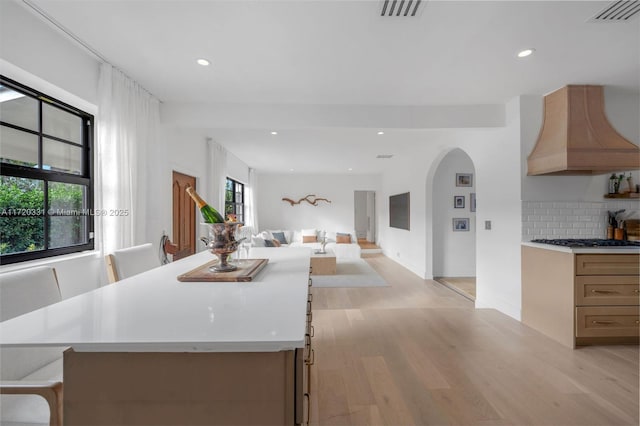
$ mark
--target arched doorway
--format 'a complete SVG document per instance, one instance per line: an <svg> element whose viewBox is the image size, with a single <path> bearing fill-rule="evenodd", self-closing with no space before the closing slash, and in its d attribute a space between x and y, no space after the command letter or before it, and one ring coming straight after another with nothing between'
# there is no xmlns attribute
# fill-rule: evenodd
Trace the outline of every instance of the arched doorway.
<svg viewBox="0 0 640 426"><path fill-rule="evenodd" d="M445 155L438 165L433 178L432 199L433 275L434 279L475 302L476 290L476 231L475 194L476 183L475 168L472 160L462 149L454 149Z"/></svg>

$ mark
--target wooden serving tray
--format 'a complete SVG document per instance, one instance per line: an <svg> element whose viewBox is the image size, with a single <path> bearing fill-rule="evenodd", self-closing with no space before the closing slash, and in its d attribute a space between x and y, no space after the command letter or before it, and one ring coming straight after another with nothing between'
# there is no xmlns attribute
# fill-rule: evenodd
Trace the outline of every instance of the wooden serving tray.
<svg viewBox="0 0 640 426"><path fill-rule="evenodd" d="M230 272L213 272L209 270L209 267L217 263L217 259L211 261L177 277L178 281L185 282L251 282L255 277L268 263L268 259L254 259L242 260L242 263L237 264L238 269Z"/></svg>

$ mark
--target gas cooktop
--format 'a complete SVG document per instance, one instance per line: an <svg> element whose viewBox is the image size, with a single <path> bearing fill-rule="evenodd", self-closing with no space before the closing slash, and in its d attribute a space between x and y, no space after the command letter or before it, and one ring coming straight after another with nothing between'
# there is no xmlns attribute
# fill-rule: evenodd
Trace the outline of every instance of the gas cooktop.
<svg viewBox="0 0 640 426"><path fill-rule="evenodd" d="M530 241L536 243L547 244L570 247L616 247L633 246L640 247L640 241L613 240L611 239L535 239Z"/></svg>

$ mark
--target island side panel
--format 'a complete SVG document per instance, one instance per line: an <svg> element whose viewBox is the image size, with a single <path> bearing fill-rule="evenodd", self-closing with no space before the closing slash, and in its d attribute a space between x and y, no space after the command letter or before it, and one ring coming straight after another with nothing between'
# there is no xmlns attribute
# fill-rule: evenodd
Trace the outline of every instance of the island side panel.
<svg viewBox="0 0 640 426"><path fill-rule="evenodd" d="M117 353L79 352L69 349L64 353L64 425L156 425L160 424L245 425L294 425L294 351L250 353Z"/></svg>
<svg viewBox="0 0 640 426"><path fill-rule="evenodd" d="M574 283L575 275L574 254L552 250L523 246L522 251L522 322L551 338L570 348L575 348Z"/></svg>

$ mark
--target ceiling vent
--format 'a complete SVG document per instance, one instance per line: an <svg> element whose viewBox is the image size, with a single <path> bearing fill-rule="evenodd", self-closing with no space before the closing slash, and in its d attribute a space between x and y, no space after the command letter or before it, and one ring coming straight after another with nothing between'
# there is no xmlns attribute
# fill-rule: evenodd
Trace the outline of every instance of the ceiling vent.
<svg viewBox="0 0 640 426"><path fill-rule="evenodd" d="M381 16L390 16L388 17L397 16L416 16L417 11L419 6L422 2L422 0L384 0L382 7Z"/></svg>
<svg viewBox="0 0 640 426"><path fill-rule="evenodd" d="M622 0L618 1L615 1L592 17L589 21L592 22L628 22L632 17L637 16L640 12L640 0Z"/></svg>
<svg viewBox="0 0 640 426"><path fill-rule="evenodd" d="M389 159L393 157L393 155L391 154L379 154L375 157L378 159Z"/></svg>

